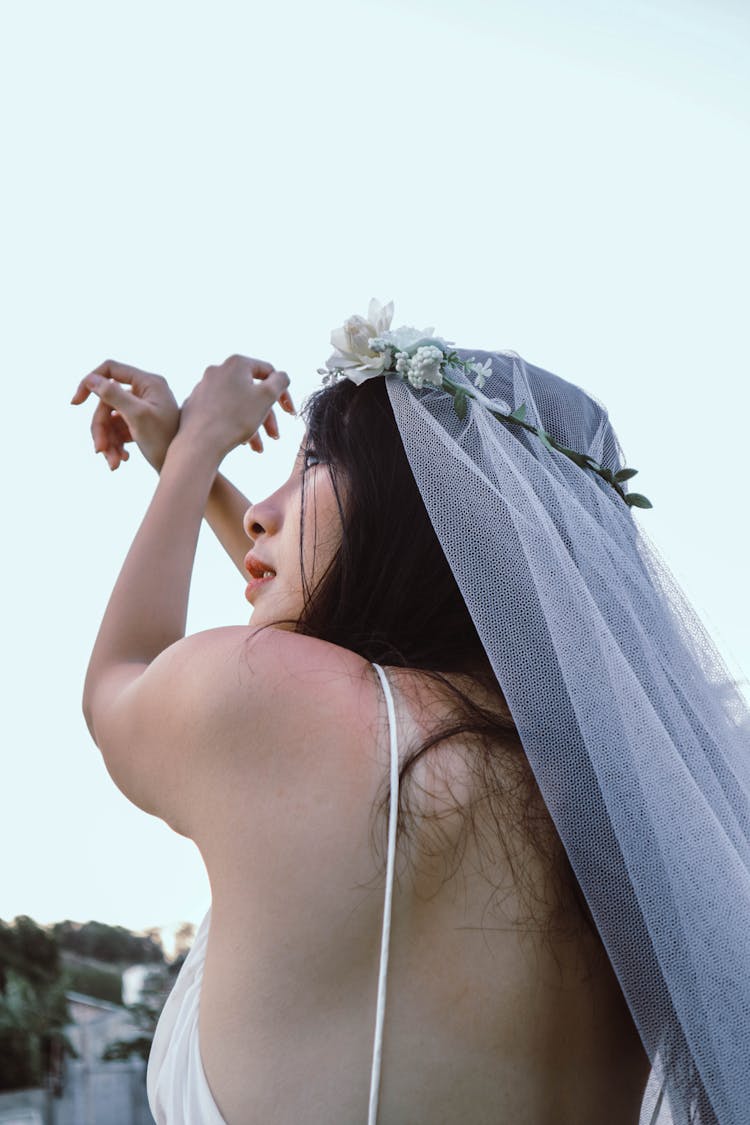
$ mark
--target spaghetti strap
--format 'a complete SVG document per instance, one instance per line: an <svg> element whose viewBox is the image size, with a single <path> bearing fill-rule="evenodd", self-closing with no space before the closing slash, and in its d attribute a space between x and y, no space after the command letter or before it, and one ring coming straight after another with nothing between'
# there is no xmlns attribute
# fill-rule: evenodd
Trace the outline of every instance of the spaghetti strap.
<svg viewBox="0 0 750 1125"><path fill-rule="evenodd" d="M649 1125L656 1125L659 1115L664 1095L665 1087L664 1083L662 1083L654 1108Z"/></svg>
<svg viewBox="0 0 750 1125"><path fill-rule="evenodd" d="M376 1125L381 1067L390 932L398 803L399 783L397 733L394 703L389 683L382 668L378 664L373 664L380 678L386 698L390 737L390 798L388 832L388 849L378 989L376 1024L373 1049L368 1117L368 1125Z"/></svg>

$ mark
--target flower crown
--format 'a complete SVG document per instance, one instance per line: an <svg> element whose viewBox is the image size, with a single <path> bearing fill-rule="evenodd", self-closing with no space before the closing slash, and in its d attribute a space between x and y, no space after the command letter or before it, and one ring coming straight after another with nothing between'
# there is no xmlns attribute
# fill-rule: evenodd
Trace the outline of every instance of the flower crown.
<svg viewBox="0 0 750 1125"><path fill-rule="evenodd" d="M513 410L504 400L486 398L481 391L491 370L491 362L462 361L452 348L453 342L433 335L432 327L420 331L408 325L390 330L394 306L392 301L383 307L374 297L370 302L367 319L358 315L350 316L342 327L334 330L329 337L336 351L317 372L324 376L323 383L333 383L344 376L358 385L373 377L395 374L420 390L425 384L441 388L452 395L454 410L461 421L467 416L467 398L474 399L499 421L522 428L536 435L546 448L562 453L582 468L591 470L613 487L629 507L652 508L651 502L643 495L624 491L622 484L636 475L637 470L625 467L616 472L603 467L588 455L567 448L544 430L525 421L526 403ZM473 381L475 390L452 381L445 372L447 367L462 368Z"/></svg>

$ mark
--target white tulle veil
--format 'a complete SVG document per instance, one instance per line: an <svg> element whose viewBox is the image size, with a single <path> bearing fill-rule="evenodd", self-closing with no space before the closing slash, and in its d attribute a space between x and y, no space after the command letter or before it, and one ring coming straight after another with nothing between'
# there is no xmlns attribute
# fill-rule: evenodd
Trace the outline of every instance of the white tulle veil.
<svg viewBox="0 0 750 1125"><path fill-rule="evenodd" d="M394 415L416 483L512 713L526 754L621 985L663 1095L663 1117L670 1112L675 1125L748 1125L750 1114L750 724L747 707L708 635L622 498L607 482L524 431L502 423L469 398L465 418L457 417L451 395L436 386L417 389L392 373L385 377ZM462 360L490 361L484 396L527 408L526 420L614 471L624 467L621 450L604 408L584 391L508 352L460 351ZM450 377L471 386L463 369L454 368Z"/></svg>

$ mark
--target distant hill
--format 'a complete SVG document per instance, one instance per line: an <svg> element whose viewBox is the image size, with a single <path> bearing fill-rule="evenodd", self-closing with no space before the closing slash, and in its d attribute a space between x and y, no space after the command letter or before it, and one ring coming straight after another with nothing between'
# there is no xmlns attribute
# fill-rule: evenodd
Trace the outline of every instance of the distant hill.
<svg viewBox="0 0 750 1125"><path fill-rule="evenodd" d="M50 931L61 951L125 967L131 964L165 964L165 958L161 943L152 935L136 934L120 926L112 926L94 921L79 923L68 920L52 925Z"/></svg>

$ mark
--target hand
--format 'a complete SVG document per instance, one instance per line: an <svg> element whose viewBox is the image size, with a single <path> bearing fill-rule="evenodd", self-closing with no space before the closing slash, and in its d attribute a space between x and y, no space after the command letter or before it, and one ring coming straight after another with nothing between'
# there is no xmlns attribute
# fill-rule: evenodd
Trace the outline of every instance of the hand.
<svg viewBox="0 0 750 1125"><path fill-rule="evenodd" d="M95 451L104 453L111 470L118 468L121 461L129 460L129 453L124 447L125 443L135 441L148 462L160 473L169 446L180 425L180 408L164 377L107 359L82 380L71 400L71 404L82 404L93 391L100 399L92 419L91 429Z"/></svg>
<svg viewBox="0 0 750 1125"><path fill-rule="evenodd" d="M180 425L180 408L164 377L108 359L82 380L70 403L78 405L84 403L93 391L100 399L92 419L91 429L95 451L103 453L112 470L117 469L121 462L129 459L129 453L124 447L127 442L135 442L149 463L160 473L169 446ZM262 424L269 436L278 439L280 435L275 414L270 410ZM291 414L295 413L291 397L285 392L279 399L282 408ZM264 451L260 433L256 432L248 444L257 452ZM130 385L130 391L120 384ZM96 376L104 380L96 383Z"/></svg>
<svg viewBox="0 0 750 1125"><path fill-rule="evenodd" d="M270 435L278 437L278 426L272 406L277 400L288 413L294 413L292 402L287 390L290 381L286 372L277 370L268 362L234 354L219 366L208 367L202 378L182 405L180 423L180 433L189 433L195 438L209 442L221 457L240 444L247 443L260 451L264 448L258 432L262 422Z"/></svg>

